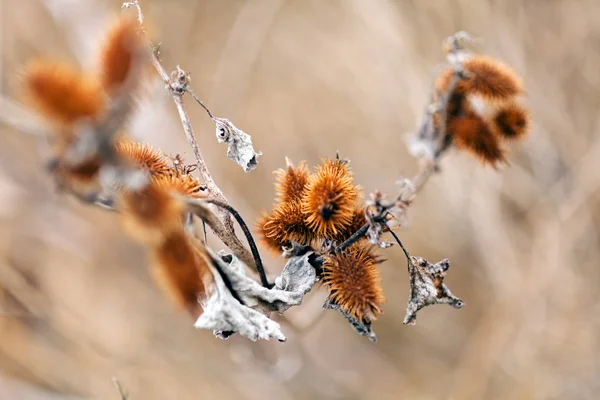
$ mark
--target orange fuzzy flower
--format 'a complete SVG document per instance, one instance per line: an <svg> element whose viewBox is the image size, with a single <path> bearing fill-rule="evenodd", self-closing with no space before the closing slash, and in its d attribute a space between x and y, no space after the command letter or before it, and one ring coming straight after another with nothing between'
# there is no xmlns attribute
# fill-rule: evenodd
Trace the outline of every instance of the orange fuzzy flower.
<svg viewBox="0 0 600 400"><path fill-rule="evenodd" d="M176 230L166 236L159 245L151 249L151 257L152 275L157 285L174 305L186 309L194 318L198 318L204 311L198 301L206 296L205 281L211 277L202 246L182 230Z"/></svg>
<svg viewBox="0 0 600 400"><path fill-rule="evenodd" d="M139 167L149 172L152 176L159 175L169 174L172 169L169 165L168 161L161 152L148 145L126 139L124 140L120 140L116 145L116 150L119 155Z"/></svg>
<svg viewBox="0 0 600 400"><path fill-rule="evenodd" d="M517 140L523 138L528 133L530 125L530 119L529 112L524 108L516 104L513 104L501 109L495 117L493 121L496 133L501 137L508 140Z"/></svg>
<svg viewBox="0 0 600 400"><path fill-rule="evenodd" d="M330 301L340 307L346 314L350 315L363 322L372 322L382 311L381 306L385 301L380 283L380 273L375 264L383 262L373 251L373 246L366 244L355 244L343 252L326 256L323 265L322 283L328 287Z"/></svg>
<svg viewBox="0 0 600 400"><path fill-rule="evenodd" d="M285 202L300 199L307 185L309 177L309 172L304 161L301 162L296 169L286 157L286 161L288 165L286 169L280 169L275 171L276 177L276 184L277 200L280 202Z"/></svg>
<svg viewBox="0 0 600 400"><path fill-rule="evenodd" d="M60 124L70 124L81 118L96 118L102 111L104 104L104 100L100 85L96 80L74 69L67 65L50 62L37 62L28 66L25 71L24 80L26 95L35 108L47 118Z"/></svg>
<svg viewBox="0 0 600 400"><path fill-rule="evenodd" d="M143 46L137 33L138 27L136 20L128 18L120 18L109 31L100 53L100 81L105 90L110 93L124 84L132 70L137 57L141 54Z"/></svg>
<svg viewBox="0 0 600 400"><path fill-rule="evenodd" d="M283 244L286 244L292 241L304 245L309 245L315 238L313 231L306 225L300 201L292 201L285 203L281 203L272 211L271 215L266 218L266 222L262 225L263 234L268 241L275 245L279 244L279 251Z"/></svg>
<svg viewBox="0 0 600 400"><path fill-rule="evenodd" d="M149 244L154 244L162 242L167 235L182 228L184 208L182 203L172 195L172 191L152 181L152 182L140 190L134 191L122 191L120 204L122 210L121 214L125 228L130 235L142 243Z"/></svg>
<svg viewBox="0 0 600 400"><path fill-rule="evenodd" d="M358 189L354 184L352 175L347 162L339 160L325 160L317 169L316 174L311 176L302 200L302 211L309 227L320 237L331 237L336 235L342 230L348 227L352 221L354 211L357 205Z"/></svg>
<svg viewBox="0 0 600 400"><path fill-rule="evenodd" d="M470 152L479 158L482 162L494 165L505 162L504 151L500 146L498 138L492 131L486 121L473 112L472 112L450 119L447 129L457 147Z"/></svg>

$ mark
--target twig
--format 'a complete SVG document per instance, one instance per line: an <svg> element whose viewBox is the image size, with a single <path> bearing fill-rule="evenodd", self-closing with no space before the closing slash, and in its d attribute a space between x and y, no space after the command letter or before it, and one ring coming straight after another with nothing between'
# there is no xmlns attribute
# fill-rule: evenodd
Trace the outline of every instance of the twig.
<svg viewBox="0 0 600 400"><path fill-rule="evenodd" d="M188 88L187 91L199 104L202 108L203 107L211 119L214 119L214 117L210 110L207 107L201 100L192 90Z"/></svg>
<svg viewBox="0 0 600 400"><path fill-rule="evenodd" d="M183 95L188 91L195 100L199 102L212 118L212 114L208 109L189 88L189 74L179 67L169 76L159 57L159 47L154 45L148 38L148 45L151 50L151 61L173 98L188 142L192 149L196 159L196 164L209 196L224 203L228 203L227 199L223 193L214 181L202 156L194 135L192 125L183 102ZM253 258L237 237L234 230L231 216L225 209L218 209L219 220L209 224L213 231L231 250L235 252L242 261L252 268L256 268ZM123 3L122 8L136 7L141 31L145 33L144 22L144 17L138 0L134 0Z"/></svg>
<svg viewBox="0 0 600 400"><path fill-rule="evenodd" d="M121 400L128 400L129 396L129 394L125 392L122 386L119 381L116 377L113 377L112 380L120 396Z"/></svg>

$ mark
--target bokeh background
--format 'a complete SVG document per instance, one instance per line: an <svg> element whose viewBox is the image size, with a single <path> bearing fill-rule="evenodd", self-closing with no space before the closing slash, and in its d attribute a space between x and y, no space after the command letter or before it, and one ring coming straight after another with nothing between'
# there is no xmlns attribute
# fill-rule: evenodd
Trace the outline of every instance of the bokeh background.
<svg viewBox="0 0 600 400"><path fill-rule="evenodd" d="M446 257L452 262L446 283L467 305L460 311L443 305L422 310L415 327L402 324L408 293L408 278L402 253L395 247L384 252L389 261L381 266L387 301L384 314L373 326L380 340L376 345L355 334L338 313L322 310L323 290L313 290L303 305L278 318L289 341L253 343L238 336L221 342L208 331L195 331L187 315L173 311L150 281L144 251L123 234L115 216L58 194L43 169L45 156L33 138L2 125L0 134L0 399L118 399L111 377L117 377L134 399L596 399L600 390L599 220L600 156L600 2L596 0L394 0L140 0L148 22L162 45L161 55L169 71L179 65L192 74L192 87L217 116L225 116L251 135L263 156L258 169L247 175L225 156L226 147L216 142L213 124L199 106L187 102L197 137L212 174L233 205L251 222L273 203L272 171L284 165L284 156L314 164L337 151L352 161L357 181L368 193L376 189L394 194L398 178L413 175L418 164L406 151L405 136L416 127L425 105L435 68L444 62L441 41L460 29L486 40L476 50L504 60L524 77L535 126L529 138L511 147L508 166L496 170L480 166L469 156L453 151L442 162L443 172L434 177L409 211L409 224L398 232L411 252L434 261ZM34 57L49 56L93 68L99 41L111 19L119 14L121 2L112 0L0 0L1 96L19 100L19 75L24 63ZM129 130L134 136L192 160L171 100L158 80L142 101ZM270 256L267 266L273 277L281 270L283 260Z"/></svg>

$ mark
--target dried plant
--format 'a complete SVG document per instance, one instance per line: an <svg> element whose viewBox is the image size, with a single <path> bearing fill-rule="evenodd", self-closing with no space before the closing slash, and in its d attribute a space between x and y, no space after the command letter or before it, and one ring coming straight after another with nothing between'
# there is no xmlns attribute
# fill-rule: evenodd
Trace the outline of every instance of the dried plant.
<svg viewBox="0 0 600 400"><path fill-rule="evenodd" d="M444 41L448 64L435 79L430 101L417 131L409 140L409 151L419 159L419 170L412 179L401 179L400 193L388 201L383 193L374 192L363 202L361 188L355 182L348 159L324 159L311 173L303 161L296 168L287 157L285 169L276 170L275 205L256 224L264 244L288 260L274 283L269 282L253 236L239 213L231 207L212 177L198 148L183 100L187 93L204 109L215 124L217 140L228 145L227 156L248 172L256 168L261 154L253 149L252 138L225 118L216 117L190 88L190 75L178 66L170 75L164 67L157 48L145 37L143 12L137 0L122 5L137 8L137 22L122 16L108 32L98 58L100 70L82 72L72 67L48 61L30 65L24 72L24 88L31 106L45 118L44 130L53 141L51 171L59 184L79 199L117 211L128 234L148 249L152 275L165 296L195 319L195 328L211 329L217 337L227 338L237 332L250 339L286 339L280 325L269 317L274 312L281 313L302 303L304 297L319 280L330 294L323 308L338 310L359 334L377 340L371 324L383 310L384 298L378 266L384 260L378 252L393 245L387 238L389 234L406 255L411 290L404 324L414 324L418 310L433 304L448 304L460 309L464 302L452 294L443 281L450 264L446 259L435 264L410 255L393 229L404 224L407 210L434 172L440 172L440 158L453 146L476 155L483 163L498 166L506 161L505 143L523 138L531 126L529 113L522 103L523 87L519 77L507 66L491 58L472 54L464 45L473 40L462 31ZM144 76L142 67L149 59L171 94L178 111L185 134L195 156L195 164L187 165L180 156L166 157L159 149L129 140L123 132ZM196 222L208 225L227 247L226 251L215 251L193 234ZM246 247L235 234L233 221L238 222L247 240ZM246 266L260 274L260 284L246 274Z"/></svg>

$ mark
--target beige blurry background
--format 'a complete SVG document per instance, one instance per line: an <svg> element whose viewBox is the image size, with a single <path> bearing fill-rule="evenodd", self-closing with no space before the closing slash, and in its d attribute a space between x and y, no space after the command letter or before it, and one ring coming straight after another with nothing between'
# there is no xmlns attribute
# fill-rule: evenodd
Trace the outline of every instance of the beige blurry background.
<svg viewBox="0 0 600 400"><path fill-rule="evenodd" d="M410 224L399 232L411 252L434 261L447 256L452 263L447 283L467 304L461 311L443 305L423 310L414 328L401 325L409 289L405 263L398 248L388 249L382 271L387 299L384 315L373 326L380 340L376 345L355 334L338 313L321 311L324 291L313 291L302 306L280 320L289 342L252 343L237 336L221 342L208 331L195 331L188 316L174 312L150 282L143 250L123 235L114 216L57 194L42 167L45 160L33 139L4 127L0 130L0 399L118 399L111 377L116 376L131 393L131 399L595 399L600 389L599 223L600 127L600 2L596 0L422 0L418 1L352 0L202 0L140 1L162 44L162 57L169 70L179 64L193 75L193 88L217 116L226 116L251 135L264 154L256 171L246 174L225 156L226 148L216 142L213 125L200 108L188 102L197 137L213 175L233 205L250 221L273 202L272 171L282 165L286 156L313 164L337 151L352 160L357 181L369 192L376 188L393 194L397 178L411 175L417 166L405 148L405 133L413 130L424 107L434 68L443 61L440 42L461 28L486 39L480 50L508 62L524 77L535 124L532 134L509 151L510 168L483 168L467 156L452 151L443 161L443 173L433 179L409 212ZM93 66L95 49L107 23L120 12L120 1L68 0L0 0L2 96L18 97L18 72L29 58L44 55ZM191 159L171 101L157 82L132 123L131 133L170 152L181 152ZM282 259L268 258L268 267L273 276L283 267Z"/></svg>

